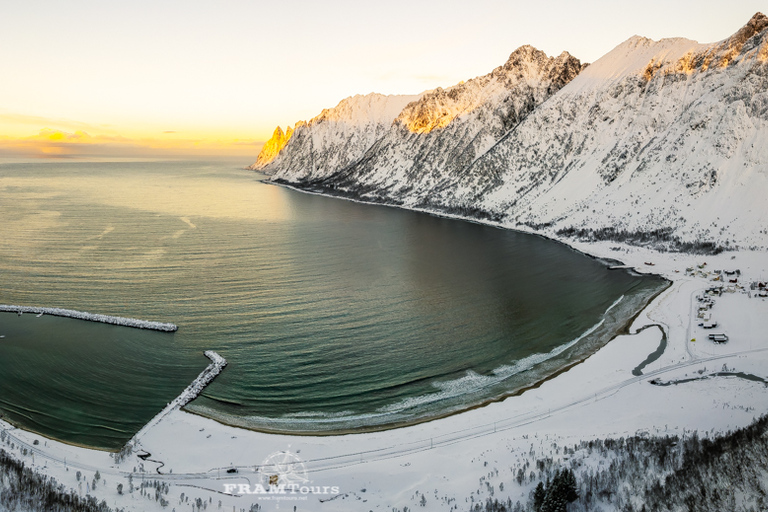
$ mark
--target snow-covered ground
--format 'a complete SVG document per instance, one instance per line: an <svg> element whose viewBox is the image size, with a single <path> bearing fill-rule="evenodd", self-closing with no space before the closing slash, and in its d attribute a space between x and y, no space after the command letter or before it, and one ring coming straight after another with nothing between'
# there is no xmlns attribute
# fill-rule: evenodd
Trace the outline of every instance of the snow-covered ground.
<svg viewBox="0 0 768 512"><path fill-rule="evenodd" d="M554 447L574 444L581 440L642 434L714 434L745 426L768 409L768 370L768 300L749 293L749 283L768 277L768 255L764 252L731 252L706 257L666 253L604 242L572 245L595 256L618 259L642 272L660 273L674 282L633 321L629 335L617 337L594 355L538 387L500 402L423 424L382 432L320 437L273 435L234 428L176 409L144 432L134 453L118 464L111 454L63 444L2 424L7 430L3 447L28 463L70 487L127 510L162 510L154 491L143 496L139 487L142 481L159 480L169 485L167 510L188 510L198 497L212 510L248 510L255 502L265 510L390 510L398 508L433 510L465 509L493 494L495 498L527 501L531 483L516 484L514 475L524 461L546 456L562 457ZM699 296L708 288L721 285L734 290L715 297L709 314L720 325L709 331L698 326ZM729 271L741 270L736 284L714 280L714 270ZM272 473L286 486L283 493L253 494L267 489ZM706 338L710 332L726 332L730 341L718 345ZM662 327L667 335L667 346L659 359L648 358L662 343ZM90 487L97 469L102 478L94 490ZM275 464L281 461L293 462L280 469ZM78 483L77 470L84 474ZM116 492L122 482L123 494Z"/></svg>

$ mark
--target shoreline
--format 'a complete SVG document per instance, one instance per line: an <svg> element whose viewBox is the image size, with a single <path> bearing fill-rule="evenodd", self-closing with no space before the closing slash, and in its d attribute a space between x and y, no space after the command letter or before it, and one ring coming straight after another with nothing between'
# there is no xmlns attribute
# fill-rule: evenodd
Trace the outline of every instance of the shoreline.
<svg viewBox="0 0 768 512"><path fill-rule="evenodd" d="M214 421L223 426L271 435L328 438L351 435L375 433L391 431L429 423L486 407L493 404L502 402L509 398L519 396L528 391L536 389L585 361L619 336L635 335L648 327L641 328L637 333L630 332L633 323L653 301L672 286L673 282L664 278L664 284L643 299L641 306L634 309L632 314L617 327L604 335L605 340L594 343L586 353L578 355L573 359L565 359L557 367L547 370L546 374L532 381L488 398L481 399L479 402L421 418L396 422L355 427L324 430L284 430L265 427L243 425L228 421L224 418L206 414L183 406L183 412ZM534 369L534 366L511 376L519 375ZM609 308L603 315L603 319L596 325L603 323ZM548 359L537 364L547 363ZM582 341L581 335L577 340Z"/></svg>
<svg viewBox="0 0 768 512"><path fill-rule="evenodd" d="M107 453L118 453L127 446L135 446L143 434L164 417L175 410L180 410L191 401L211 382L218 376L228 364L226 360L215 352L210 350L203 353L211 362L188 386L164 408L138 430L133 435L121 448L113 449L87 445L73 441L62 439L45 434L26 426L19 425L0 413L0 430L11 434L12 430L34 434L50 441L62 443L70 446ZM3 427L2 423L9 425L10 429Z"/></svg>
<svg viewBox="0 0 768 512"><path fill-rule="evenodd" d="M285 430L246 426L226 421L226 419L191 410L187 406L195 400L193 399L173 408L188 414L214 421L222 426L271 435L328 438L360 434L366 434L399 430L410 427L430 423L502 402L509 398L519 396L528 391L538 388L547 382L554 379L588 359L619 336L638 334L629 332L632 324L655 299L671 287L673 282L660 276L665 283L651 294L644 298L640 307L635 308L631 316L622 321L620 326L605 335L605 341L598 342L585 353L573 359L567 359L541 377L495 396L483 399L476 403L422 418L398 422L348 428L316 431ZM36 434L46 439L81 448L110 453L118 453L121 449L110 449L73 442L44 434L15 423L9 419L0 416L0 420L19 430ZM158 419L168 414L168 409L186 393L186 389L167 406L136 432L126 444L137 444L139 438L156 423ZM601 321L576 339L578 344L593 329L604 322L605 317L611 308L604 312ZM205 373L218 363L206 351L205 355L213 362L201 374ZM535 365L514 375L518 375L534 369ZM214 377L227 365L225 360ZM536 364L547 363L548 359ZM215 357L221 358L214 351Z"/></svg>
<svg viewBox="0 0 768 512"><path fill-rule="evenodd" d="M456 406L450 409L420 418L403 420L377 424L319 430L286 430L261 426L252 426L190 409L186 403L178 408L183 412L211 420L228 427L273 435L328 438L359 434L385 432L433 422L498 403L537 388L586 360L617 337L628 333L632 324L657 297L671 286L673 282L658 274L641 272L631 265L626 265L618 259L603 257L580 250L566 242L540 233L530 232L507 226L499 222L474 218L465 218L458 215L418 208L410 208L401 205L364 201L348 197L307 190L287 184L264 180L262 184L279 186L299 192L369 205L388 206L444 218L477 224L539 237L566 246L571 250L604 264L608 270L621 270L643 276L655 277L665 282L658 290L644 298L641 305L633 310L632 314L621 321L621 325L602 335L601 340L595 343L585 352L572 359L568 358L561 360L555 367L544 370L544 375L538 376L528 382L519 384L468 404ZM116 452L120 450L86 446L53 437L43 436L49 439L88 448L111 452ZM154 417L131 437L130 443L141 433L145 432L154 420ZM523 374L550 360L546 359L514 375ZM600 323L605 319L610 308L603 313ZM23 308L39 312L42 308ZM16 428L24 428L12 423ZM255 172L266 177L263 173Z"/></svg>
<svg viewBox="0 0 768 512"><path fill-rule="evenodd" d="M604 264L608 270L622 270L644 276L656 277L665 282L658 290L644 298L641 305L616 328L604 335L605 339L594 344L586 353L578 355L575 359L564 359L556 367L546 370L545 374L529 382L480 400L473 404L460 406L450 410L421 418L387 423L323 430L283 430L276 428L244 425L188 408L189 402L177 408L185 413L214 421L223 426L272 435L327 438L392 431L429 423L495 404L537 388L586 360L619 336L628 334L633 323L658 296L672 286L673 282L659 274L641 272L632 265L627 265L620 260L598 256L579 249L562 240L556 239L541 233L531 232L507 226L499 222L474 218L466 218L459 215L419 208L413 208L395 204L371 201L365 201L342 195L329 194L300 188L287 183L266 180L261 183L287 188L297 192L350 201L362 204L384 206L417 212L453 220L462 221L535 236L566 246L571 250ZM88 446L67 441L29 430L48 439L84 448L114 453L120 450ZM127 443L132 443L156 421L154 417L133 435ZM19 306L0 306L0 311L7 311L2 308L22 308L36 313L54 309ZM550 360L545 360L519 373L525 373ZM598 325L603 322L610 308L604 312ZM27 429L12 422L4 420L16 428ZM257 171L250 171L265 177L269 176ZM81 313L71 310L59 310L66 312ZM92 321L88 318L68 317ZM132 320L119 317L114 317L119 320ZM157 416L163 415L164 409Z"/></svg>
<svg viewBox="0 0 768 512"><path fill-rule="evenodd" d="M636 246L612 240L583 242L576 239L568 239L552 233L537 231L531 227L517 224L513 225L502 223L504 222L474 217L467 217L457 214L421 207L409 206L392 202L366 200L342 194L318 191L282 180L271 181L270 176L260 171L244 169L257 174L266 178L261 183L280 187L311 195L344 200L360 204L380 206L428 214L436 217L462 221L539 237L559 244L592 259L600 261L608 265L610 270L624 270L644 275L665 277L652 271L642 272L636 266L608 256L600 256L579 248L575 245L594 245L604 242L611 243L617 246L645 249L661 254L677 254L695 257L712 257L716 254L701 254L667 251L663 252L649 247L637 245ZM724 249L723 253L729 251ZM738 252L738 248L733 250Z"/></svg>
<svg viewBox="0 0 768 512"><path fill-rule="evenodd" d="M117 493L114 485L147 479L168 483L170 504L196 500L220 502L219 509L247 509L256 502L265 510L280 510L280 496L227 493L225 484L260 481L259 464L275 454L293 453L305 464L314 485L336 486L338 495L309 495L308 510L344 511L419 509L422 495L427 497L427 510L462 509L490 500L526 500L536 483L515 481L520 468L528 473L540 460L572 465L582 479L600 463L599 454L576 449L581 442L598 439L714 437L747 426L768 408L768 387L763 383L732 376L741 373L768 380L768 299L751 298L747 284L768 274L768 252L742 249L713 256L663 252L616 242L566 242L532 232L601 262L623 260L630 271L659 276L667 281L631 318L623 318L620 330L604 346L505 399L429 421L382 431L329 436L268 433L228 425L183 409L173 411L143 436L134 452L118 462L112 454L52 441L16 428L13 437L33 449L34 457L3 444L2 449L37 472L55 479L67 488L86 495L85 479L75 479L75 469L85 470L88 480L97 468L110 481L87 494L126 511L161 512L166 509L144 492ZM714 285L710 269L741 270L740 283L746 287L717 297L712 313L731 338L727 344L713 344L698 325L696 295ZM658 348L663 334L668 344L658 358L647 360ZM143 451L152 454L152 460L144 461L137 456ZM657 386L650 383L654 379L679 385ZM632 374L639 364L646 364L639 376ZM699 268L688 274L686 267Z"/></svg>
<svg viewBox="0 0 768 512"><path fill-rule="evenodd" d="M65 445L86 450L91 450L102 453L117 453L117 450L112 450L105 448L90 446L75 442L59 439L37 431L31 428L20 426L10 420L2 415L0 415L0 430L15 438L18 443L24 442L13 436L13 432L16 431L23 433L35 435L52 442L61 443ZM32 449L34 446L27 446L28 449Z"/></svg>

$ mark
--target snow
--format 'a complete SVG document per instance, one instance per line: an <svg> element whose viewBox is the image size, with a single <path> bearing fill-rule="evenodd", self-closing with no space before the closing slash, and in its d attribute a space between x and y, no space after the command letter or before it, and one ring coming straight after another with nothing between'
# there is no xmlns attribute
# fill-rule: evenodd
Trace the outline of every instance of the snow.
<svg viewBox="0 0 768 512"><path fill-rule="evenodd" d="M273 160L262 158L250 168L260 170L268 170L277 164L289 169L299 169L308 176L319 178L325 176L327 168L342 168L361 158L370 147L390 126L399 113L410 103L419 99L422 95L384 95L373 93L366 95L359 95L342 100L335 108L327 109L308 122L301 121L296 124L291 135L291 139Z"/></svg>
<svg viewBox="0 0 768 512"><path fill-rule="evenodd" d="M539 104L581 70L580 62L565 52L554 59L529 46L523 46L511 54L508 62L488 74L448 88L425 92L406 104L395 118L381 118L372 104L363 97L348 98L295 131L291 141L271 164L259 168L276 179L292 182L325 180L354 169L354 183L397 193L409 189L415 177L421 182L418 191L411 191L403 199L410 203L424 197L423 191L438 186L446 174L459 171L489 149L514 124L524 117L534 105Z"/></svg>
<svg viewBox="0 0 768 512"><path fill-rule="evenodd" d="M474 216L499 219L512 228L536 227L550 237L564 230L592 233L607 229L632 234L667 233L669 246L703 242L719 248L768 248L768 210L761 207L768 185L768 146L762 143L768 136L768 31L758 15L735 35L717 43L703 44L682 38L655 40L634 36L580 72L570 58L548 59L529 47L492 73L443 90L432 91L405 107L392 126L365 122L355 113L343 114L343 130L325 122L304 126L267 170L275 181L370 201L447 212L475 211Z"/></svg>
<svg viewBox="0 0 768 512"><path fill-rule="evenodd" d="M601 88L613 85L630 76L641 74L650 62L674 62L681 58L687 53L700 51L708 46L686 38L670 38L657 41L635 35L590 65L573 81L564 88L563 94L578 94L590 89Z"/></svg>

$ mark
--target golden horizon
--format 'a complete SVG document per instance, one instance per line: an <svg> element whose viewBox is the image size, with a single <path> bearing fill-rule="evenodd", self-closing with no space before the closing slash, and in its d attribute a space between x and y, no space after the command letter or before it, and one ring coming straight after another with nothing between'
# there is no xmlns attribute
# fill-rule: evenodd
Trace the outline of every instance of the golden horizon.
<svg viewBox="0 0 768 512"><path fill-rule="evenodd" d="M84 130L78 129L72 131L45 127L39 129L37 133L18 136L0 135L0 157L21 158L52 158L129 157L227 156L248 158L255 161L265 141L251 138L226 137L170 130L143 135L126 136L114 134L91 134Z"/></svg>

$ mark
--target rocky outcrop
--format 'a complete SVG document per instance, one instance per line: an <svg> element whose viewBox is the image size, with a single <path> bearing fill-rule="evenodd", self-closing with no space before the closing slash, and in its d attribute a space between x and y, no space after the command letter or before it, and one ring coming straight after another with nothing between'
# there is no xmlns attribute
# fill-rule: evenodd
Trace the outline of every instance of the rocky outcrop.
<svg viewBox="0 0 768 512"><path fill-rule="evenodd" d="M276 158L281 151L287 144L293 134L293 130L289 125L285 133L279 125L273 133L272 137L266 142L259 154L257 160L250 168L253 170L259 170L264 168Z"/></svg>

